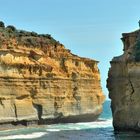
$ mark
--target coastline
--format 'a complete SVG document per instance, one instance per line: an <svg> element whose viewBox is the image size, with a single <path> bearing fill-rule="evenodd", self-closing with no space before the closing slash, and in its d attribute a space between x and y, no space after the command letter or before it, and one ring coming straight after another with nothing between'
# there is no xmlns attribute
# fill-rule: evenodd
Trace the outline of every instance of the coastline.
<svg viewBox="0 0 140 140"><path fill-rule="evenodd" d="M98 121L98 116L99 118L100 114L96 115L92 114L83 114L85 115L70 116L62 118L52 119L37 120L31 121L24 121L26 120L14 122L5 123L1 123L0 126L0 131L12 130L20 128L27 128L40 127L44 127L48 125L54 124L58 124L60 123L64 124L69 123L74 123L87 122L91 122Z"/></svg>

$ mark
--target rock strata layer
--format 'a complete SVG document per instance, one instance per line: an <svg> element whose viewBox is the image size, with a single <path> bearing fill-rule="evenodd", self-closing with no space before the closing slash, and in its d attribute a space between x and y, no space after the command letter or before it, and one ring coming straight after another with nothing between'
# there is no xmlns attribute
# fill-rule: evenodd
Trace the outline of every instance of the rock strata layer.
<svg viewBox="0 0 140 140"><path fill-rule="evenodd" d="M73 54L60 43L52 38L50 35L40 35L34 32L30 32L18 30L13 26L4 27L4 25L0 23L0 124L11 124L15 125L20 124L26 125L34 123L41 124L49 123L66 122L94 121L99 115L102 111L102 104L104 100L100 83L100 76L99 71L97 65L97 61L85 58L79 57Z"/></svg>
<svg viewBox="0 0 140 140"><path fill-rule="evenodd" d="M112 102L111 103L112 112L113 116L113 123L115 130L119 130L123 131L128 130L136 130L140 131L140 30L135 31L130 33L126 33L122 34L122 39L124 46L124 54L118 57L114 57L112 61L111 62L111 67L109 71L109 76L107 82L107 86L109 90L109 96Z"/></svg>

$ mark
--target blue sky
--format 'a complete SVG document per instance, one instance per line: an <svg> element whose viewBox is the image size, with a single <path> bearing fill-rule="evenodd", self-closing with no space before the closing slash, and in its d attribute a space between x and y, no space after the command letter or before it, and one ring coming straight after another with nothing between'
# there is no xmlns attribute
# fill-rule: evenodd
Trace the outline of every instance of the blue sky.
<svg viewBox="0 0 140 140"><path fill-rule="evenodd" d="M140 1L138 0L92 0L34 0L0 0L0 20L4 21L6 25L14 25L19 29L23 29L31 31L35 31L39 33L47 33L51 34L54 38L62 43L74 53L84 57L92 58L100 61L99 67L101 74L101 80L103 91L108 96L108 92L106 88L106 82L108 70L110 66L109 61L115 56L121 55L123 46L120 39L123 32L130 32L138 29L138 21L140 18L140 13L139 11Z"/></svg>

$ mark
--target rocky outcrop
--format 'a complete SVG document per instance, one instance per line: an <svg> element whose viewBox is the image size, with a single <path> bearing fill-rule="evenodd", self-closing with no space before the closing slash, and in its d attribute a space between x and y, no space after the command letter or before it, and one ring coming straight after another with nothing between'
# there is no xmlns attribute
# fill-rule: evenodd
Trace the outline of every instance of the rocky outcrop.
<svg viewBox="0 0 140 140"><path fill-rule="evenodd" d="M100 82L100 76L99 71L97 65L97 61L85 58L79 57L73 54L60 43L52 38L50 35L40 35L34 32L29 32L18 30L12 26L4 27L4 25L0 23L0 124L11 124L15 125L20 124L26 125L34 123L41 124L49 123L66 122L93 121L99 116L102 111L102 104L104 100L104 96L101 89Z"/></svg>
<svg viewBox="0 0 140 140"><path fill-rule="evenodd" d="M115 130L122 130L120 131L129 130L136 130L140 131L140 80L140 30L137 30L137 31L129 33L122 34L122 39L124 46L124 54L118 57L114 57L112 61L111 62L111 67L109 71L109 76L107 81L107 85L109 92L109 96L112 102L111 105L113 117L113 123Z"/></svg>

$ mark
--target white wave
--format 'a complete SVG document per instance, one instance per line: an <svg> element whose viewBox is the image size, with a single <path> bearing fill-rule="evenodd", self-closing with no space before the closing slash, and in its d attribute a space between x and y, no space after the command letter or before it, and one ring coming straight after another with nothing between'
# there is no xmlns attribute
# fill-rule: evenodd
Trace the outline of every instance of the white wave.
<svg viewBox="0 0 140 140"><path fill-rule="evenodd" d="M48 125L46 130L49 131L55 131L70 130L82 130L86 129L99 128L103 128L112 127L112 119L107 119L109 120L99 120L94 122L90 122L76 123L59 124L55 125L57 124L53 125Z"/></svg>
<svg viewBox="0 0 140 140"><path fill-rule="evenodd" d="M112 125L112 119L107 119L109 120L100 120L93 122L79 123L78 124L80 125L87 126L88 129L88 127L91 128L102 128L111 127Z"/></svg>
<svg viewBox="0 0 140 140"><path fill-rule="evenodd" d="M39 138L48 133L44 132L37 132L35 133L28 134L16 135L12 135L0 137L0 140L6 140L19 139L28 139Z"/></svg>
<svg viewBox="0 0 140 140"><path fill-rule="evenodd" d="M0 133L11 132L12 131L16 131L20 129L5 129L7 130L0 130ZM21 129L23 128L19 128Z"/></svg>
<svg viewBox="0 0 140 140"><path fill-rule="evenodd" d="M59 129L47 129L47 131L53 132L57 132L61 130Z"/></svg>

